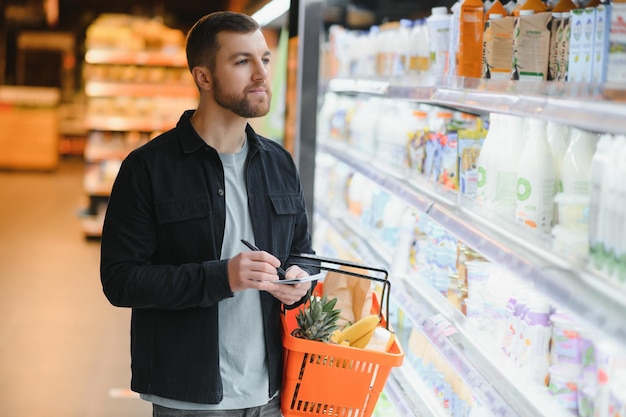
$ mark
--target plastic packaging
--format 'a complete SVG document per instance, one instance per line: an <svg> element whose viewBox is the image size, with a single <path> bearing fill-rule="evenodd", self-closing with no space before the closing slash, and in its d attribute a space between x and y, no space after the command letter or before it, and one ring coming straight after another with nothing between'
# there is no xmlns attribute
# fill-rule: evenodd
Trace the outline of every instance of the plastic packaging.
<svg viewBox="0 0 626 417"><path fill-rule="evenodd" d="M554 161L547 138L546 127L546 122L539 119L528 119L529 130L525 145L521 156L518 169L517 192L516 219L519 223L536 230L547 232L551 230L554 211L555 179Z"/></svg>
<svg viewBox="0 0 626 417"><path fill-rule="evenodd" d="M505 217L511 219L515 218L516 204L517 180L519 162L525 145L524 132L524 119L520 117L511 115L500 115L503 125L506 126L507 132L498 138L499 143L497 157L495 158L494 171L495 176L491 177L495 179L494 209L499 213Z"/></svg>
<svg viewBox="0 0 626 417"><path fill-rule="evenodd" d="M493 178L495 171L495 163L499 150L499 138L504 130L501 114L497 113L491 113L489 119L489 129L484 141L477 160L477 168L478 176L476 194L476 201L485 206L490 207L495 199L495 178Z"/></svg>
<svg viewBox="0 0 626 417"><path fill-rule="evenodd" d="M426 20L429 35L430 55L431 66L430 70L434 83L438 85L445 82L448 70L450 25L451 15L449 15L446 7L433 7L430 15Z"/></svg>
<svg viewBox="0 0 626 417"><path fill-rule="evenodd" d="M380 352L387 352L391 346L393 342L393 335L390 331L383 327L377 327L374 332L370 341L365 347L365 349L372 350Z"/></svg>
<svg viewBox="0 0 626 417"><path fill-rule="evenodd" d="M560 175L561 186L560 188L564 193L571 194L579 194L588 195L590 192L590 176L591 162L595 149L597 139L597 135L591 132L586 131L573 127L571 131L569 143L566 151L563 157Z"/></svg>

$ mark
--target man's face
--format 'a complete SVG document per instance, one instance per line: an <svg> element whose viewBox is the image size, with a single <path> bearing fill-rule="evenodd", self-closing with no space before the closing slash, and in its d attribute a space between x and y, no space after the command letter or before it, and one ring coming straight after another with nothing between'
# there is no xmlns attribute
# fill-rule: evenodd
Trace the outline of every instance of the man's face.
<svg viewBox="0 0 626 417"><path fill-rule="evenodd" d="M271 97L271 88L269 84L270 53L263 35L259 30L249 34L244 34L229 32L222 32L218 36L220 46L215 61L215 70L213 74L213 92L216 103L241 117L250 118L264 116L269 112Z"/></svg>

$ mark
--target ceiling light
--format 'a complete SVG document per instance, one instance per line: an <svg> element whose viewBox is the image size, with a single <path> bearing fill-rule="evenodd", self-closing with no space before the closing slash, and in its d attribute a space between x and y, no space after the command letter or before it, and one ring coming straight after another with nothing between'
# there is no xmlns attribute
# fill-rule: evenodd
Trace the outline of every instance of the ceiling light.
<svg viewBox="0 0 626 417"><path fill-rule="evenodd" d="M258 22L260 26L265 26L280 17L288 11L290 7L290 0L272 0L264 6L258 11L251 16Z"/></svg>

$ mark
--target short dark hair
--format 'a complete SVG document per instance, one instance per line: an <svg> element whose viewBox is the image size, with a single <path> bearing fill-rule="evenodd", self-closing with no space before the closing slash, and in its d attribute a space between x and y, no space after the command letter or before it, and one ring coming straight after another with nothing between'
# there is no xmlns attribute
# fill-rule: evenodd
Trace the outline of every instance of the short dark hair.
<svg viewBox="0 0 626 417"><path fill-rule="evenodd" d="M220 47L217 40L218 33L225 31L240 33L250 33L260 29L259 24L249 16L244 14L230 11L218 11L206 15L197 21L189 31L187 35L186 44L186 53L188 64L190 71L197 66L207 66L212 72L215 68L215 56Z"/></svg>

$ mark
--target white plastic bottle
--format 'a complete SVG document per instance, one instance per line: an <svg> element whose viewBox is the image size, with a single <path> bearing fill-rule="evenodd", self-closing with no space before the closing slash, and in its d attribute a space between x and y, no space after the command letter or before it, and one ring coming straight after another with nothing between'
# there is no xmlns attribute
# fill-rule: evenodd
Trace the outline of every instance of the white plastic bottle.
<svg viewBox="0 0 626 417"><path fill-rule="evenodd" d="M517 170L522 152L525 144L524 129L524 119L518 116L504 115L498 115L506 129L506 133L498 136L498 153L494 165L494 175L490 176L495 179L494 210L503 216L510 219L514 219L516 207L517 181Z"/></svg>
<svg viewBox="0 0 626 417"><path fill-rule="evenodd" d="M552 121L548 121L547 126L547 135L551 150L552 151L557 175L556 179L557 183L557 193L563 191L560 187L560 177L562 162L569 143L570 131L570 127L560 123Z"/></svg>
<svg viewBox="0 0 626 417"><path fill-rule="evenodd" d="M571 131L569 144L563 158L560 175L561 187L563 193L588 195L590 192L590 174L591 162L595 149L597 139L597 135L591 132L582 130L574 127Z"/></svg>
<svg viewBox="0 0 626 417"><path fill-rule="evenodd" d="M495 199L495 178L492 177L495 171L495 162L499 152L499 140L502 135L504 127L502 124L502 114L496 113L491 113L489 117L489 129L482 146L477 161L477 170L478 176L476 194L476 201L487 207L491 207Z"/></svg>
<svg viewBox="0 0 626 417"><path fill-rule="evenodd" d="M450 42L450 29L451 17L446 7L432 7L431 14L426 20L429 36L430 53L431 67L430 66L431 77L435 84L439 85L445 82L448 65L448 58Z"/></svg>
<svg viewBox="0 0 626 417"><path fill-rule="evenodd" d="M365 347L365 349L372 350L380 352L387 352L391 346L393 339L392 340L393 335L390 331L383 327L377 327L374 331L372 337L368 343Z"/></svg>
<svg viewBox="0 0 626 417"><path fill-rule="evenodd" d="M605 253L603 228L603 221L606 217L606 207L603 203L604 201L603 194L607 192L604 187L607 179L604 175L609 172L606 168L610 163L613 138L611 134L603 134L600 138L595 152L591 162L590 173L590 182L591 186L590 195L589 222L589 232L590 258L591 264L596 270L601 270L603 266L605 257Z"/></svg>
<svg viewBox="0 0 626 417"><path fill-rule="evenodd" d="M554 211L555 181L555 172L553 156L547 138L546 122L541 119L528 119L528 133L525 145L518 166L517 193L516 219L519 223L531 228L545 232L550 232Z"/></svg>

